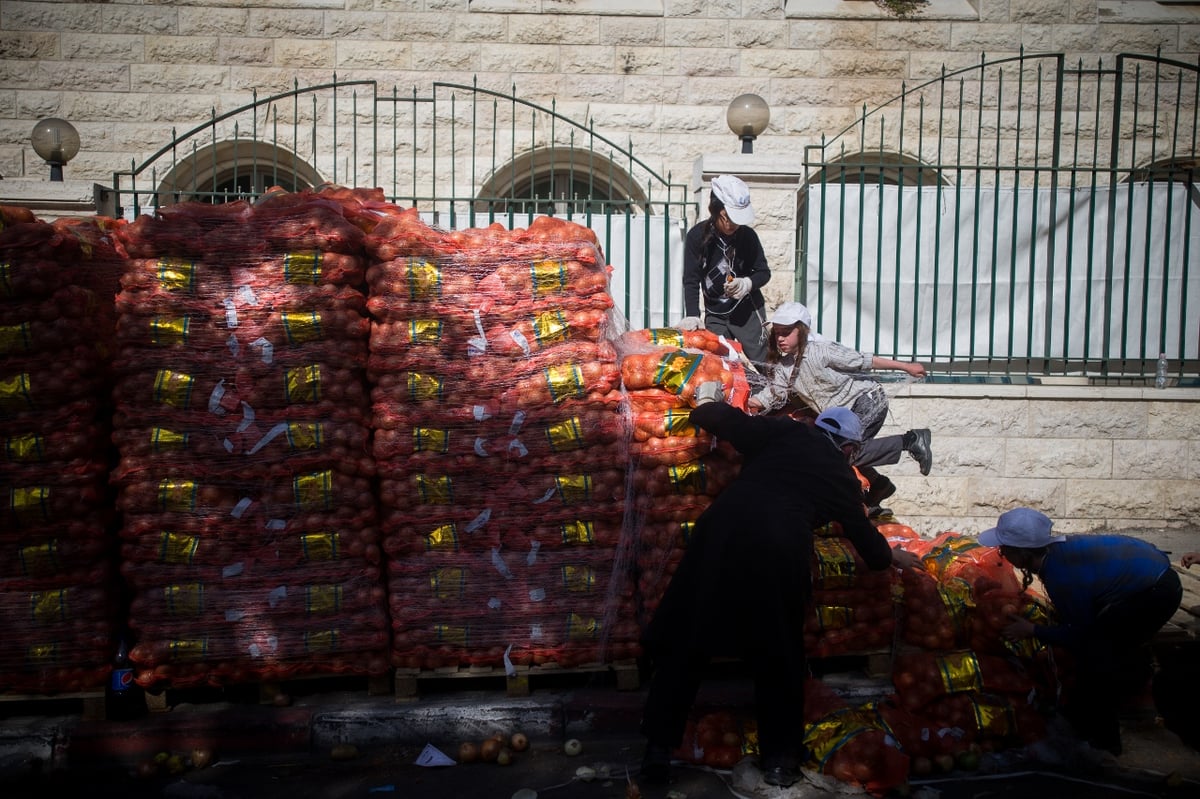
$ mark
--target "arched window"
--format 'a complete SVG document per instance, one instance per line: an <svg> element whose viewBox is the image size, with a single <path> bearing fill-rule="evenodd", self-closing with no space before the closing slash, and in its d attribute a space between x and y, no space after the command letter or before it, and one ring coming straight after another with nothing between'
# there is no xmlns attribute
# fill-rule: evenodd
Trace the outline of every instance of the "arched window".
<svg viewBox="0 0 1200 799"><path fill-rule="evenodd" d="M588 213L600 214L625 212L638 209L646 200L645 195L626 170L610 159L590 151L567 147L538 148L516 157L507 165L496 170L480 189L475 202L476 211L498 213L519 213L565 215Z"/></svg>
<svg viewBox="0 0 1200 799"><path fill-rule="evenodd" d="M304 190L321 184L324 180L310 165L290 151L266 142L247 140L222 141L197 150L177 162L157 185L158 203L164 205L186 201L196 201L220 203L240 199L255 199L274 185L289 191Z"/></svg>

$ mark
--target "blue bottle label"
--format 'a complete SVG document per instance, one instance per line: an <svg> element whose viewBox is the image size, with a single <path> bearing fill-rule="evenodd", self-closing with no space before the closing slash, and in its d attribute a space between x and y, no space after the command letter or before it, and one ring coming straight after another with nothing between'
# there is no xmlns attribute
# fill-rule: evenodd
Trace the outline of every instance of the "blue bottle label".
<svg viewBox="0 0 1200 799"><path fill-rule="evenodd" d="M125 669L114 669L111 675L111 687L113 691L121 692L129 689L133 683L133 669L123 668Z"/></svg>

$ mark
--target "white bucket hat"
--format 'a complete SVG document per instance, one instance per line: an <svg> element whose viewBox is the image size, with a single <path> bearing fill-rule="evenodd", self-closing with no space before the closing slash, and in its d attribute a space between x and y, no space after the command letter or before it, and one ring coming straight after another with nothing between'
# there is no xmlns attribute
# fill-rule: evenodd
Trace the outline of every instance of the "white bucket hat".
<svg viewBox="0 0 1200 799"><path fill-rule="evenodd" d="M751 204L749 188L741 179L731 175L720 175L712 180L711 186L713 195L723 204L725 210L731 221L738 225L752 225L755 220L755 213Z"/></svg>

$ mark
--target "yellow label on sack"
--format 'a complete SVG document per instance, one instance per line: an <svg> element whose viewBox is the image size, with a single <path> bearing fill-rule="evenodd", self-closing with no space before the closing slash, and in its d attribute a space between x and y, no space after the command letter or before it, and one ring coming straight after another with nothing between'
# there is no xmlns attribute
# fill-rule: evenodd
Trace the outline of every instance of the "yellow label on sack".
<svg viewBox="0 0 1200 799"><path fill-rule="evenodd" d="M445 567L430 571L430 583L433 594L437 599L458 599L465 596L466 573L464 569L456 567Z"/></svg>
<svg viewBox="0 0 1200 799"><path fill-rule="evenodd" d="M282 325L287 342L292 345L319 341L323 338L321 313L315 311L283 311L280 315Z"/></svg>
<svg viewBox="0 0 1200 799"><path fill-rule="evenodd" d="M329 585L310 585L306 587L305 606L307 615L321 615L337 612L341 609L343 597L343 590L341 585L331 584Z"/></svg>
<svg viewBox="0 0 1200 799"><path fill-rule="evenodd" d="M457 551L458 547L457 529L455 523L449 523L435 528L425 536L426 550L440 550Z"/></svg>
<svg viewBox="0 0 1200 799"><path fill-rule="evenodd" d="M204 597L204 586L200 583L189 583L185 584L167 585L163 587L163 596L165 607L170 615L192 617L200 615L205 606Z"/></svg>
<svg viewBox="0 0 1200 799"><path fill-rule="evenodd" d="M561 364L545 368L544 372L553 403L558 403L570 398L583 398L585 394L582 369L576 364Z"/></svg>
<svg viewBox="0 0 1200 799"><path fill-rule="evenodd" d="M540 313L533 319L532 323L535 339L540 346L544 347L564 342L568 339L570 331L569 324L563 311L559 310L553 310Z"/></svg>
<svg viewBox="0 0 1200 799"><path fill-rule="evenodd" d="M190 442L190 434L176 432L160 427L153 427L150 432L151 446L153 451L157 453L179 452L186 451Z"/></svg>
<svg viewBox="0 0 1200 799"><path fill-rule="evenodd" d="M567 276L565 264L561 261L546 260L531 263L532 296L536 298L551 294L562 293L565 289L567 282Z"/></svg>
<svg viewBox="0 0 1200 799"><path fill-rule="evenodd" d="M178 259L164 258L157 262L155 275L161 289L170 292L193 292L195 288L196 267L194 262Z"/></svg>
<svg viewBox="0 0 1200 799"><path fill-rule="evenodd" d="M30 597L30 617L36 624L47 624L68 621L71 617L67 599L67 589L59 589L31 592Z"/></svg>
<svg viewBox="0 0 1200 799"><path fill-rule="evenodd" d="M439 319L415 319L409 321L406 326L409 343L435 345L440 343L442 338L443 324Z"/></svg>
<svg viewBox="0 0 1200 799"><path fill-rule="evenodd" d="M972 706L977 728L979 732L1000 737L1009 737L1015 735L1017 731L1015 715L1011 706L998 705L984 702L974 695L967 694Z"/></svg>
<svg viewBox="0 0 1200 799"><path fill-rule="evenodd" d="M853 585L856 573L853 555L837 538L815 538L814 543L814 550L817 557L817 587L829 589L847 587Z"/></svg>
<svg viewBox="0 0 1200 799"><path fill-rule="evenodd" d="M699 434L699 428L690 421L690 409L666 409L663 414L663 427L667 436L683 436L694 437Z"/></svg>
<svg viewBox="0 0 1200 799"><path fill-rule="evenodd" d="M591 501L593 497L593 478L589 475L559 475L554 478L557 492L563 504L572 504Z"/></svg>
<svg viewBox="0 0 1200 799"><path fill-rule="evenodd" d="M304 510L330 510L333 506L332 470L325 470L318 472L302 475L296 475L293 479L293 493L295 502L298 508Z"/></svg>
<svg viewBox="0 0 1200 799"><path fill-rule="evenodd" d="M440 298L442 286L441 271L436 265L426 260L414 258L409 258L406 267L405 274L408 293L408 299L416 301L432 301Z"/></svg>
<svg viewBox="0 0 1200 799"><path fill-rule="evenodd" d="M948 653L936 659L936 664L946 692L951 693L966 691L981 691L983 687L982 674L978 660L972 652Z"/></svg>
<svg viewBox="0 0 1200 799"><path fill-rule="evenodd" d="M190 375L163 369L156 373L153 392L153 398L156 402L185 410L188 407L196 379Z"/></svg>
<svg viewBox="0 0 1200 799"><path fill-rule="evenodd" d="M937 584L937 591L957 632L965 631L969 622L969 613L975 608L976 604L971 583L960 577L955 577L941 580Z"/></svg>
<svg viewBox="0 0 1200 799"><path fill-rule="evenodd" d="M469 627L465 626L456 626L438 623L433 625L433 628L436 639L439 643L462 646L466 647L469 636Z"/></svg>
<svg viewBox="0 0 1200 799"><path fill-rule="evenodd" d="M35 433L11 436L4 439L4 447L5 459L11 462L34 463L45 460L44 441L42 435Z"/></svg>
<svg viewBox="0 0 1200 799"><path fill-rule="evenodd" d="M449 429L413 427L413 452L429 452L443 454L448 452Z"/></svg>
<svg viewBox="0 0 1200 799"><path fill-rule="evenodd" d="M31 396L32 387L29 373L21 373L5 378L0 378L0 411L10 415L34 408L34 404Z"/></svg>
<svg viewBox="0 0 1200 799"><path fill-rule="evenodd" d="M14 290L12 284L12 272L11 263L6 261L0 261L0 297L9 298L14 297ZM3 229L3 223L0 221L0 229Z"/></svg>
<svg viewBox="0 0 1200 799"><path fill-rule="evenodd" d="M591 566L565 565L561 569L563 587L568 591L577 593L584 592L590 592L594 588L596 580L595 570Z"/></svg>
<svg viewBox="0 0 1200 799"><path fill-rule="evenodd" d="M337 651L340 638L340 631L335 629L316 631L306 631L304 635L304 647L307 652L326 653Z"/></svg>
<svg viewBox="0 0 1200 799"><path fill-rule="evenodd" d="M595 539L593 522L578 520L573 522L564 522L560 526L563 544L593 544Z"/></svg>
<svg viewBox="0 0 1200 799"><path fill-rule="evenodd" d="M324 424L320 422L288 422L286 436L292 452L320 451L324 440Z"/></svg>
<svg viewBox="0 0 1200 799"><path fill-rule="evenodd" d="M61 570L57 539L52 539L39 544L35 544L18 547L18 558L23 576L30 576L34 577L57 573Z"/></svg>
<svg viewBox="0 0 1200 799"><path fill-rule="evenodd" d="M26 659L29 664L45 667L45 666L58 664L60 659L60 645L56 642L41 642L39 643L30 645L26 650Z"/></svg>
<svg viewBox="0 0 1200 799"><path fill-rule="evenodd" d="M167 512L194 512L197 508L198 484L194 481L166 479L159 483L158 493L160 510Z"/></svg>
<svg viewBox="0 0 1200 799"><path fill-rule="evenodd" d="M438 505L449 505L453 503L453 482L451 477L446 475L437 475L415 474L414 480L419 501L423 504Z"/></svg>
<svg viewBox="0 0 1200 799"><path fill-rule="evenodd" d="M701 362L701 354L691 354L682 350L666 354L661 358L653 379L653 383L669 393L677 395L681 393L684 387Z"/></svg>
<svg viewBox="0 0 1200 799"><path fill-rule="evenodd" d="M208 638L199 638L197 639L181 639L169 641L169 660L176 662L197 661L203 659L208 653Z"/></svg>
<svg viewBox="0 0 1200 799"><path fill-rule="evenodd" d="M155 316L149 320L149 337L152 344L158 346L170 346L187 344L190 333L190 316L175 317Z"/></svg>
<svg viewBox="0 0 1200 799"><path fill-rule="evenodd" d="M692 521L685 521L680 523L680 544L685 547L690 543L695 530L696 523L693 519Z"/></svg>
<svg viewBox="0 0 1200 799"><path fill-rule="evenodd" d="M51 486L24 486L11 488L9 508L21 523L33 523L51 520L51 510L49 504L51 493Z"/></svg>
<svg viewBox="0 0 1200 799"><path fill-rule="evenodd" d="M807 746L810 756L819 766L818 771L822 771L829 759L849 741L859 734L876 729L862 711L857 708L845 708L830 713L813 723L806 726L803 742Z"/></svg>
<svg viewBox="0 0 1200 799"><path fill-rule="evenodd" d="M818 605L814 608L816 615L818 626L821 631L846 629L854 624L854 608L842 606Z"/></svg>
<svg viewBox="0 0 1200 799"><path fill-rule="evenodd" d="M596 639L599 635L603 626L600 621L594 618L582 616L576 613L569 613L567 621L566 638L572 641Z"/></svg>
<svg viewBox="0 0 1200 799"><path fill-rule="evenodd" d="M706 486L706 467L701 461L693 461L682 464L672 465L668 470L668 482L676 494L704 494Z"/></svg>
<svg viewBox="0 0 1200 799"><path fill-rule="evenodd" d="M651 344L658 346L670 347L681 350L684 346L684 337L681 330L673 328L655 328L648 331Z"/></svg>
<svg viewBox="0 0 1200 799"><path fill-rule="evenodd" d="M321 366L317 364L293 368L285 371L285 401L291 404L320 402L321 397Z"/></svg>
<svg viewBox="0 0 1200 799"><path fill-rule="evenodd" d="M0 326L0 355L11 355L29 352L32 348L32 335L29 323L22 323L17 325L6 325Z"/></svg>
<svg viewBox="0 0 1200 799"><path fill-rule="evenodd" d="M292 252L284 254L284 279L287 284L294 285L314 285L318 283L322 270L322 253L318 250L308 252Z"/></svg>
<svg viewBox="0 0 1200 799"><path fill-rule="evenodd" d="M200 541L199 537L191 535L163 531L165 532L160 533L159 552L159 562L170 564L178 564L191 565L198 548Z"/></svg>
<svg viewBox="0 0 1200 799"><path fill-rule="evenodd" d="M317 532L317 533L300 534L301 548L306 559L310 561L328 561L335 560L339 557L340 534L335 532Z"/></svg>
<svg viewBox="0 0 1200 799"><path fill-rule="evenodd" d="M960 555L980 547L974 539L963 537L949 539L939 546L934 548L922 558L927 572L939 578L944 574L947 568L957 560Z"/></svg>
<svg viewBox="0 0 1200 799"><path fill-rule="evenodd" d="M547 441L552 452L558 453L572 451L579 449L584 446L582 423L578 416L547 425L545 431Z"/></svg>
<svg viewBox="0 0 1200 799"><path fill-rule="evenodd" d="M433 401L441 402L443 385L441 378L431 375L413 372L408 372L407 376L408 392L410 399L415 402Z"/></svg>

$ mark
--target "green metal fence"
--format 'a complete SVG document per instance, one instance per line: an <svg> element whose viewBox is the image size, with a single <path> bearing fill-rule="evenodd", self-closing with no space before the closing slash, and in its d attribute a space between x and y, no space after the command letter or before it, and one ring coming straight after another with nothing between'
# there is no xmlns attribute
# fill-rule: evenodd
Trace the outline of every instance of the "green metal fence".
<svg viewBox="0 0 1200 799"><path fill-rule="evenodd" d="M861 116L845 130L805 150L807 185L799 215L797 297L813 306L819 332L877 353L935 363L937 373L956 375L1075 376L1140 383L1153 376L1160 353L1167 355L1171 382L1194 382L1200 365L1200 277L1196 237L1200 230L1196 190L1198 66L1155 56L1119 54L1113 63L1069 64L1061 54L1021 55L943 71Z"/></svg>
<svg viewBox="0 0 1200 799"><path fill-rule="evenodd" d="M674 320L680 282L682 229L696 211L687 186L660 175L635 154L632 142L618 143L595 131L593 122L576 122L553 104L547 108L520 98L516 91L435 81L427 91L381 90L374 80L337 81L288 91L253 101L184 132L171 131L171 141L150 157L113 176L111 214L131 217L180 200L253 200L272 185L295 191L325 182L356 188L378 186L392 203L418 208L430 223L451 229L489 225L524 226L534 214L552 214L595 229L613 270L613 293L620 309L634 327L662 326Z"/></svg>

